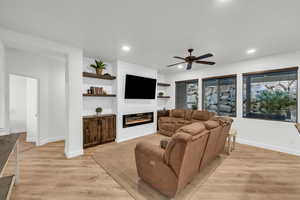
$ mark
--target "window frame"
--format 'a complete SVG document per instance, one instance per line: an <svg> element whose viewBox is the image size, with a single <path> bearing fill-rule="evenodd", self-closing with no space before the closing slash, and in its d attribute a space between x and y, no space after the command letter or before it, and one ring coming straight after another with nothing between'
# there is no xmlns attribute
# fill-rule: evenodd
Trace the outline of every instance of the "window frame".
<svg viewBox="0 0 300 200"><path fill-rule="evenodd" d="M293 67L288 67L276 69L266 70L252 72L242 73L242 118L248 119L261 120L272 121L290 123L297 123L298 121L298 102L299 94L298 90L299 72L299 67L297 66ZM247 76L263 75L272 73L285 72L287 71L297 71L296 82L297 80L296 89L297 92L296 97L296 120L295 122L291 121L280 120L272 119L267 119L251 117L244 116L244 105L243 101L244 97L244 92L246 92L247 94L247 88L244 88L244 77ZM246 91L244 91L245 89Z"/></svg>
<svg viewBox="0 0 300 200"><path fill-rule="evenodd" d="M177 110L176 103L176 98L177 94L176 89L176 84L179 83L186 83L186 84L190 82L197 82L197 91L198 95L197 104L197 110L199 110L199 79L189 79L187 80L175 81L175 107Z"/></svg>
<svg viewBox="0 0 300 200"><path fill-rule="evenodd" d="M218 80L218 99L219 97L219 81L220 79L229 78L235 78L235 85L234 83L235 87L235 114L231 116L228 117L237 117L237 74L230 74L228 75L217 76L202 78L202 108L204 111L205 107L204 102L205 88L204 81L216 79ZM219 115L219 113L215 113L218 115Z"/></svg>

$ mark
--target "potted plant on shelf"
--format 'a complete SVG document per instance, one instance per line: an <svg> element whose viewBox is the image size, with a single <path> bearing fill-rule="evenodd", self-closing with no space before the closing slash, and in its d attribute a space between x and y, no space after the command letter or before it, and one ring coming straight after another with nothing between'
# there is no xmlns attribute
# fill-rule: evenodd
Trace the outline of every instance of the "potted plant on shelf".
<svg viewBox="0 0 300 200"><path fill-rule="evenodd" d="M104 69L106 69L106 64L101 61L102 60L99 61L95 60L95 64L92 64L89 66L95 68L96 72L96 74L101 75L102 75L103 68Z"/></svg>
<svg viewBox="0 0 300 200"><path fill-rule="evenodd" d="M103 109L101 107L97 107L96 110L97 117L98 116L100 116L102 112Z"/></svg>
<svg viewBox="0 0 300 200"><path fill-rule="evenodd" d="M161 98L164 94L163 92L159 92L158 94Z"/></svg>

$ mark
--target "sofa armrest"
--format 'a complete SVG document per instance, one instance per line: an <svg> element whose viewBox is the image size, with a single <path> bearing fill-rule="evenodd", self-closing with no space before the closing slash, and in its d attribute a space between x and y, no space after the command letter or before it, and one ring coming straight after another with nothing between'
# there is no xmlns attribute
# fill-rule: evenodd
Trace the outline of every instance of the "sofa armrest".
<svg viewBox="0 0 300 200"><path fill-rule="evenodd" d="M135 150L136 153L141 153L145 155L146 157L159 161L164 162L164 156L165 150L156 145L151 144L146 142L141 142L137 144Z"/></svg>

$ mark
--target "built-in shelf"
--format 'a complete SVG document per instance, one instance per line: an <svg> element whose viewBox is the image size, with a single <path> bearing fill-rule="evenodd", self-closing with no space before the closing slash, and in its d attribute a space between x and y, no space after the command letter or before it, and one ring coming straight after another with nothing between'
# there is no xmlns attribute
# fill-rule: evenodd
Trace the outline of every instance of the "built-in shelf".
<svg viewBox="0 0 300 200"><path fill-rule="evenodd" d="M116 95L114 94L85 94L87 93L83 94L83 96L90 97L116 97Z"/></svg>
<svg viewBox="0 0 300 200"><path fill-rule="evenodd" d="M172 85L167 83L162 83L158 82L157 85L159 86L168 87Z"/></svg>
<svg viewBox="0 0 300 200"><path fill-rule="evenodd" d="M94 73L84 72L83 73L83 77L95 78L100 79L109 80L113 80L117 78L115 76L107 75L99 75Z"/></svg>
<svg viewBox="0 0 300 200"><path fill-rule="evenodd" d="M156 98L170 98L170 96L159 96Z"/></svg>

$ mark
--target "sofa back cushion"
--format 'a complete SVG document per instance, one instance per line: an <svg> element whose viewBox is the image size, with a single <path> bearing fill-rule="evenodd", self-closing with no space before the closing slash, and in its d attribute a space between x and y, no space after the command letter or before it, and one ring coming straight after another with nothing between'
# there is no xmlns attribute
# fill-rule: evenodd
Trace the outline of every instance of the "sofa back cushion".
<svg viewBox="0 0 300 200"><path fill-rule="evenodd" d="M184 118L185 116L185 110L181 109L174 109L170 111L170 117L179 118Z"/></svg>
<svg viewBox="0 0 300 200"><path fill-rule="evenodd" d="M209 130L215 128L219 126L220 124L218 121L210 120L206 121L205 120L204 124L207 130L208 129Z"/></svg>
<svg viewBox="0 0 300 200"><path fill-rule="evenodd" d="M205 123L200 122L197 122L193 123L189 125L184 126L178 129L177 132L184 132L189 134L193 136L198 134L205 130L206 130L206 128L204 124Z"/></svg>
<svg viewBox="0 0 300 200"><path fill-rule="evenodd" d="M202 121L206 121L213 117L214 115L214 113L206 111L202 111L198 110L197 111L193 111L192 116L192 120Z"/></svg>
<svg viewBox="0 0 300 200"><path fill-rule="evenodd" d="M170 166L175 173L178 178L180 171L180 170L185 153L186 149L188 145L192 140L192 136L188 134L180 132L173 135L171 140L168 144L164 155L165 162Z"/></svg>
<svg viewBox="0 0 300 200"><path fill-rule="evenodd" d="M191 121L192 117L193 110L185 110L185 118L184 119L188 121Z"/></svg>

